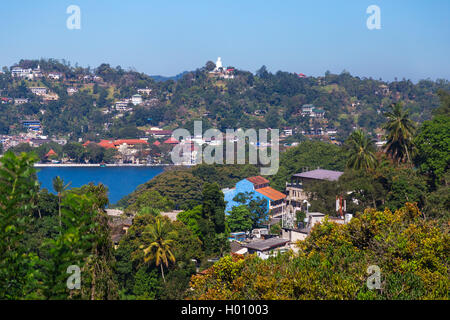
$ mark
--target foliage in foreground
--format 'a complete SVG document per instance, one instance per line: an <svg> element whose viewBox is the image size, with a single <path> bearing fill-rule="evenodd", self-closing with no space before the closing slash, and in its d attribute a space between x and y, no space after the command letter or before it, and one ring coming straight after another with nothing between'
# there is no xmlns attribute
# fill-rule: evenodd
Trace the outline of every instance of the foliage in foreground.
<svg viewBox="0 0 450 320"><path fill-rule="evenodd" d="M0 299L117 299L117 290L114 270L114 261L107 217L104 211L107 202L107 189L102 185L96 186L92 184L65 192L60 203L58 198L45 192L39 192L39 185L36 179L36 171L33 164L36 159L35 155L23 153L17 157L13 152L7 152L0 160ZM67 271L69 266L79 266L81 273L81 290L69 290L66 283L70 275Z"/></svg>
<svg viewBox="0 0 450 320"><path fill-rule="evenodd" d="M192 276L190 299L248 299L252 300L265 299L448 299L450 287L448 259L450 247L448 232L444 232L431 221L424 219L415 205L407 203L405 207L392 213L389 209L382 212L370 209L352 220L348 225L339 225L327 221L315 227L309 237L303 242L298 243L299 250L297 254L291 252L266 260L262 260L254 255L246 257L236 255L224 257L204 274ZM381 270L381 290L368 290L366 283L369 276L366 269L371 265L378 265Z"/></svg>

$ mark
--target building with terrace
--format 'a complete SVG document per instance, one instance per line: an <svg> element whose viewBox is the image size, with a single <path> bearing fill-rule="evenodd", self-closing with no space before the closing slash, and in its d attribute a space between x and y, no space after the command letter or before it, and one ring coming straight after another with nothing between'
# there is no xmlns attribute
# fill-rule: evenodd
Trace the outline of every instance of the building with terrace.
<svg viewBox="0 0 450 320"><path fill-rule="evenodd" d="M291 182L286 183L287 202L293 206L294 210L302 210L307 211L304 207L308 199L308 195L304 188L308 185L316 181L337 181L344 172L319 169L314 170L301 173L294 174L291 178Z"/></svg>

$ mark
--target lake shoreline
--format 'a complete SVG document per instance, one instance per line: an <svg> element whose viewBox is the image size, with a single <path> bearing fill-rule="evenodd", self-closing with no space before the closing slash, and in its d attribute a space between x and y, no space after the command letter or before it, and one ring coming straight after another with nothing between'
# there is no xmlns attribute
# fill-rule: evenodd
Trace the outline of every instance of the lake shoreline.
<svg viewBox="0 0 450 320"><path fill-rule="evenodd" d="M148 182L160 174L171 168L170 166L129 166L120 166L116 165L105 167L101 167L97 164L85 165L87 164L79 164L75 166L72 164L45 164L47 165L35 168L37 172L37 177L42 189L53 190L53 180L57 175L67 183L70 182L72 188L79 188L90 183L97 185L101 183L108 188L108 196L110 204L114 204L124 197L135 191L139 186Z"/></svg>

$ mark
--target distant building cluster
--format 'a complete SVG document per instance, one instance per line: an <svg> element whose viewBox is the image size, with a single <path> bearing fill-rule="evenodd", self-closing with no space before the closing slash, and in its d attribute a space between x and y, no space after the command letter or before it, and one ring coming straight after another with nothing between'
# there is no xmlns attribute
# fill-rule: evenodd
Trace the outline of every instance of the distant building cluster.
<svg viewBox="0 0 450 320"><path fill-rule="evenodd" d="M28 68L14 67L11 69L11 73L14 78L19 78L23 79L34 80L40 78L44 76L42 72L41 71L39 64L38 67L33 69L32 68Z"/></svg>

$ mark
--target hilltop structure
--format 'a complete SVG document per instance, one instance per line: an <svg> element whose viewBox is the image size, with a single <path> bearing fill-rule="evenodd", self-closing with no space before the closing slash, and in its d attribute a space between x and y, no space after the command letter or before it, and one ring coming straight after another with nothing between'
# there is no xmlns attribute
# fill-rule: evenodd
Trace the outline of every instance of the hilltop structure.
<svg viewBox="0 0 450 320"><path fill-rule="evenodd" d="M223 64L220 56L218 58L215 64L216 65L213 71L210 72L210 75L218 78L227 79L234 79L234 68L230 67L226 68L223 67Z"/></svg>

